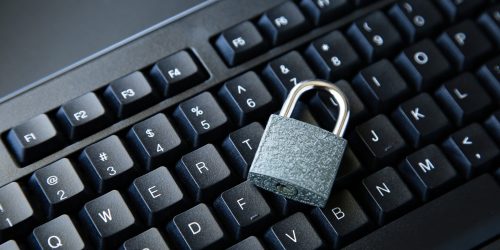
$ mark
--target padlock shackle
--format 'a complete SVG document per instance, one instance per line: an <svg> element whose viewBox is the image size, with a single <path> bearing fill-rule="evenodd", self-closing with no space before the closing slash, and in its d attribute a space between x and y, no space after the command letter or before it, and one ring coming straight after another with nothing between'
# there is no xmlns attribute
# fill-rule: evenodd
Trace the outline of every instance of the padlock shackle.
<svg viewBox="0 0 500 250"><path fill-rule="evenodd" d="M285 117L290 118L293 111L300 97L306 92L312 90L323 90L329 92L332 96L338 105L338 116L336 124L333 130L333 133L341 138L343 136L349 119L350 114L349 105L347 99L343 93L338 87L333 84L320 80L313 80L311 81L305 81L298 84L291 90L289 94L284 103L279 115Z"/></svg>

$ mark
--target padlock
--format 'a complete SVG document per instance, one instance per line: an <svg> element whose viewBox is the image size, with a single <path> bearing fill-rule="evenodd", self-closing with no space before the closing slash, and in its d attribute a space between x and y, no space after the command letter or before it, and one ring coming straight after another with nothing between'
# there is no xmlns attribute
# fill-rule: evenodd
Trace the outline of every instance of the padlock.
<svg viewBox="0 0 500 250"><path fill-rule="evenodd" d="M264 132L249 172L248 179L255 185L266 190L279 194L289 199L316 206L324 207L328 199L341 161L348 141L342 138L348 122L350 113L347 99L340 89L333 84L318 80L301 82L291 90L281 110L279 115L271 115ZM330 93L333 99L338 105L338 118L333 133L316 126L291 118L291 114L299 98L306 92L313 89L324 90Z"/></svg>

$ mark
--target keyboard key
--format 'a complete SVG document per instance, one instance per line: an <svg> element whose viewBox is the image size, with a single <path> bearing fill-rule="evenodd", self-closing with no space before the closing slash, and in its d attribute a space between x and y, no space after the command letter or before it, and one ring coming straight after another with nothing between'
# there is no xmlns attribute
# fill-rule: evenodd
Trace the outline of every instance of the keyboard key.
<svg viewBox="0 0 500 250"><path fill-rule="evenodd" d="M498 110L488 118L485 122L485 126L488 130L489 131L491 136L496 140L499 145L500 143L500 110Z"/></svg>
<svg viewBox="0 0 500 250"><path fill-rule="evenodd" d="M394 169L390 167L386 167L363 179L359 192L376 222L380 225L386 224L388 222L399 216L409 209L413 204L415 200L413 195Z"/></svg>
<svg viewBox="0 0 500 250"><path fill-rule="evenodd" d="M169 119L162 113L160 113L135 125L131 128L127 135L128 140L139 157L142 166L143 166L148 170L154 167L162 164L166 162L171 164L173 158L177 156L183 147L181 139L171 124Z"/></svg>
<svg viewBox="0 0 500 250"><path fill-rule="evenodd" d="M452 71L451 65L431 40L426 39L417 43L406 49L396 57L395 62L398 67L413 86L418 91L431 89L449 76Z"/></svg>
<svg viewBox="0 0 500 250"><path fill-rule="evenodd" d="M351 11L353 7L349 0L338 0L334 1L326 0L301 0L300 4L302 8L306 13L315 25L320 25L325 24L344 15L345 15Z"/></svg>
<svg viewBox="0 0 500 250"><path fill-rule="evenodd" d="M384 166L401 158L405 153L407 149L407 144L385 115L379 115L356 127L354 133L351 147L352 147L359 157L367 165L371 167L380 166Z"/></svg>
<svg viewBox="0 0 500 250"><path fill-rule="evenodd" d="M477 12L482 6L486 4L487 0L436 0L437 3L445 13L450 21L455 21L464 17L469 16Z"/></svg>
<svg viewBox="0 0 500 250"><path fill-rule="evenodd" d="M390 56L399 49L402 44L402 40L398 32L383 13L379 11L376 11L367 16L356 21L349 27L347 33L354 44L361 53L365 60L369 62L372 62L382 57L386 57Z"/></svg>
<svg viewBox="0 0 500 250"><path fill-rule="evenodd" d="M410 88L391 63L388 60L384 59L377 62L360 71L355 77L352 82L353 86L367 105L367 106L371 108L374 113L378 113L392 109L395 105L408 97L411 93Z"/></svg>
<svg viewBox="0 0 500 250"><path fill-rule="evenodd" d="M136 221L120 193L114 190L86 203L80 213L80 217L86 227L95 246L100 249L104 249L114 248L121 244L122 240L133 236L136 230Z"/></svg>
<svg viewBox="0 0 500 250"><path fill-rule="evenodd" d="M264 236L268 244L269 244L275 249L320 249L324 247L324 243L303 213L299 212L277 223L268 229Z"/></svg>
<svg viewBox="0 0 500 250"><path fill-rule="evenodd" d="M260 142L264 129L259 123L254 122L246 126L229 134L227 138L223 141L222 147L228 157L230 164L233 168L242 178L246 178L251 164L252 164L255 154Z"/></svg>
<svg viewBox="0 0 500 250"><path fill-rule="evenodd" d="M493 102L489 95L481 86L475 77L469 73L465 73L443 84L436 92L436 96L442 107L443 107L450 118L457 126L461 126L472 121L485 117L492 106Z"/></svg>
<svg viewBox="0 0 500 250"><path fill-rule="evenodd" d="M162 166L146 174L135 179L129 189L129 192L135 203L142 217L146 222L147 225L158 225L181 211L187 204L187 199L172 176L167 168Z"/></svg>
<svg viewBox="0 0 500 250"><path fill-rule="evenodd" d="M199 146L206 142L211 141L222 136L229 127L229 120L211 93L207 92L204 92L190 99L179 104L173 114L182 127L183 131L186 135L190 143L195 147Z"/></svg>
<svg viewBox="0 0 500 250"><path fill-rule="evenodd" d="M273 220L272 212L270 207L264 198L256 187L248 181L246 181L224 192L218 197L214 203L214 207L224 221L226 226L232 234L234 238L238 240L242 239L252 233L260 231L270 224Z"/></svg>
<svg viewBox="0 0 500 250"><path fill-rule="evenodd" d="M155 99L152 88L142 73L138 71L133 73L112 82L109 85L104 92L104 96L113 112L120 118L124 118L143 110L154 103Z"/></svg>
<svg viewBox="0 0 500 250"><path fill-rule="evenodd" d="M222 249L225 244L225 235L221 227L205 204L201 203L194 207L174 217L174 218L167 226L167 232L175 241L177 247L184 249Z"/></svg>
<svg viewBox="0 0 500 250"><path fill-rule="evenodd" d="M445 249L472 249L500 234L498 210L500 212L500 201L497 197L500 190L498 183L489 175L483 175L418 208L404 216L346 247L347 250L360 249L390 249L396 246L405 246L405 249L432 249L437 247ZM424 237L417 232L426 232Z"/></svg>
<svg viewBox="0 0 500 250"><path fill-rule="evenodd" d="M498 163L498 160L500 156L500 149L479 124L474 123L452 134L443 144L444 149L452 161L466 178L470 178L473 176L483 172Z"/></svg>
<svg viewBox="0 0 500 250"><path fill-rule="evenodd" d="M313 207L312 206L292 200L288 199L281 195L270 192L269 191L261 190L261 194L263 194L266 199L270 203L274 213L281 217L286 216L288 216L297 212L308 210L309 210Z"/></svg>
<svg viewBox="0 0 500 250"><path fill-rule="evenodd" d="M251 121L262 118L269 114L273 105L272 101L273 101L272 97L265 86L257 75L252 70L228 81L223 86L218 93L223 103L227 108L233 118L238 122L235 123L239 126L243 125Z"/></svg>
<svg viewBox="0 0 500 250"><path fill-rule="evenodd" d="M7 241L2 244L0 244L0 250L20 250L20 249L16 241L12 240L8 240L10 241Z"/></svg>
<svg viewBox="0 0 500 250"><path fill-rule="evenodd" d="M154 82L160 90L163 96L169 97L188 89L202 82L207 78L203 69L188 52L183 50L162 59L155 64L151 70L150 74L155 81Z"/></svg>
<svg viewBox="0 0 500 250"><path fill-rule="evenodd" d="M262 15L258 22L260 28L274 45L280 44L306 32L309 26L309 24L297 6L292 2L286 2L269 10Z"/></svg>
<svg viewBox="0 0 500 250"><path fill-rule="evenodd" d="M34 172L30 179L30 185L35 191L49 219L63 212L69 212L74 208L78 208L82 206L86 195L86 190L72 163L66 158L64 158Z"/></svg>
<svg viewBox="0 0 500 250"><path fill-rule="evenodd" d="M319 119L318 121L321 125L321 126L327 130L332 131L336 123L338 116L338 105L332 97L327 93L321 92L317 92L311 99L309 105L312 110L316 115ZM364 104L358 96L351 87L351 84L346 81L342 80L334 83L337 87L341 89L344 94L347 98L349 103L350 113L350 123L355 124L367 118L369 114L368 110Z"/></svg>
<svg viewBox="0 0 500 250"><path fill-rule="evenodd" d="M87 248L87 247L79 234L72 221L68 215L62 215L42 225L35 228L31 234L31 238L32 246L36 249L73 249L77 250Z"/></svg>
<svg viewBox="0 0 500 250"><path fill-rule="evenodd" d="M247 21L230 28L221 33L216 40L215 44L219 52L229 66L234 66L254 57L265 51L267 47L267 45L261 35L256 28L251 22Z"/></svg>
<svg viewBox="0 0 500 250"><path fill-rule="evenodd" d="M17 236L30 229L34 221L34 212L32 208L20 186L17 182L12 182L0 188L0 240L6 240L10 237Z"/></svg>
<svg viewBox="0 0 500 250"><path fill-rule="evenodd" d="M343 190L333 193L325 208L315 207L311 212L313 220L318 226L326 237L331 245L336 249L357 238L367 232L372 226L371 221L349 191L347 190Z"/></svg>
<svg viewBox="0 0 500 250"><path fill-rule="evenodd" d="M140 249L147 250L145 249L164 250L168 250L169 248L166 243L159 231L155 228L152 228L124 242L121 249L126 250L135 250Z"/></svg>
<svg viewBox="0 0 500 250"><path fill-rule="evenodd" d="M270 83L280 100L284 100L293 87L303 81L317 78L302 57L297 51L292 51L270 62L265 68L262 73L266 81Z"/></svg>
<svg viewBox="0 0 500 250"><path fill-rule="evenodd" d="M349 43L340 31L335 31L314 41L307 47L305 54L311 63L318 73L319 77L324 79L328 79L333 81L342 79L351 75L358 68L361 63L361 60L356 52Z"/></svg>
<svg viewBox="0 0 500 250"><path fill-rule="evenodd" d="M500 105L500 56L498 56L493 59L487 62L486 64L482 66L478 72L478 74L483 83L485 87L488 91L497 101Z"/></svg>
<svg viewBox="0 0 500 250"><path fill-rule="evenodd" d="M423 93L401 104L392 115L395 122L402 132L415 148L421 147L423 145L440 140L445 136L452 127L450 122L429 94Z"/></svg>
<svg viewBox="0 0 500 250"><path fill-rule="evenodd" d="M433 4L432 1L407 0L398 2L389 10L389 14L394 20L396 25L399 28L407 42L414 42L424 37L432 36L444 23L444 20L441 14Z"/></svg>
<svg viewBox="0 0 500 250"><path fill-rule="evenodd" d="M263 250L265 249L260 240L254 236L250 236L244 240L226 249L227 250Z"/></svg>
<svg viewBox="0 0 500 250"><path fill-rule="evenodd" d="M231 172L216 148L212 144L208 144L190 153L183 156L176 166L175 170L180 179L181 183L184 183L187 190L196 202L205 201L209 201L220 193L227 185L231 183Z"/></svg>
<svg viewBox="0 0 500 250"><path fill-rule="evenodd" d="M493 40L494 40L497 46L496 45L497 49L500 45L500 5L495 5L480 16L478 20L479 23Z"/></svg>
<svg viewBox="0 0 500 250"><path fill-rule="evenodd" d="M74 99L62 105L58 110L56 115L62 127L70 139L75 140L79 139L94 133L104 128L110 124L111 120L103 105L94 93L91 92Z"/></svg>
<svg viewBox="0 0 500 250"><path fill-rule="evenodd" d="M360 161L349 147L347 147L344 153L340 166L341 166L338 171L336 176L334 185L337 187L350 185L353 181L357 180L365 170Z"/></svg>
<svg viewBox="0 0 500 250"><path fill-rule="evenodd" d="M399 167L403 176L412 186L416 190L420 197L424 202L446 191L458 181L458 175L454 168L442 152L436 145L432 144L421 149L406 157L406 158Z"/></svg>
<svg viewBox="0 0 500 250"><path fill-rule="evenodd" d="M489 54L494 49L492 44L477 25L472 20L466 20L446 30L443 34L438 37L437 42L451 60L455 67L459 70L464 70L473 67Z"/></svg>
<svg viewBox="0 0 500 250"><path fill-rule="evenodd" d="M129 155L121 141L115 134L107 138L85 148L78 158L84 168L92 183L96 191L100 193L104 192L116 187L122 186L129 183L134 174L135 169L135 164Z"/></svg>
<svg viewBox="0 0 500 250"><path fill-rule="evenodd" d="M13 152L20 163L26 165L39 159L46 156L62 146L62 143L60 134L49 119L47 115L43 114L35 117L22 124L10 129L7 135L7 140L10 145Z"/></svg>

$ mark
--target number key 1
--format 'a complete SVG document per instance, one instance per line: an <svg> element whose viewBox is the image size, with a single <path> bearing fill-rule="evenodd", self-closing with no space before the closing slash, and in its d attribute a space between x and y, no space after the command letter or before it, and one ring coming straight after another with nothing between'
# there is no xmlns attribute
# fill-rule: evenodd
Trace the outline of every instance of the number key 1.
<svg viewBox="0 0 500 250"><path fill-rule="evenodd" d="M65 208L80 207L80 202L83 201L82 196L85 195L85 188L82 182L72 164L66 157L43 168L36 171L31 177L30 184L36 192L38 197L42 200L44 209L49 218L52 218L59 214L60 210Z"/></svg>
<svg viewBox="0 0 500 250"><path fill-rule="evenodd" d="M238 125L246 124L248 121L257 119L269 114L269 108L272 104L272 97L256 73L251 71L237 77L226 82L219 92L219 94L224 104L228 107L231 114L236 118Z"/></svg>

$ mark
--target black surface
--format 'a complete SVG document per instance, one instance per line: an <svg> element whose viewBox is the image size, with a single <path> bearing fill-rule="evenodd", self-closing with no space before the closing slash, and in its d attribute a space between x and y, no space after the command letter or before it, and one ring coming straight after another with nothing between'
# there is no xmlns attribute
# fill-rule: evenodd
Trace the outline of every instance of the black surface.
<svg viewBox="0 0 500 250"><path fill-rule="evenodd" d="M15 92L32 86L44 81L57 72L64 71L107 51L157 28L178 14L206 1L202 0L165 1L161 0L135 1L131 0L121 1L91 1L63 0L46 2L9 0L0 2L0 34L2 34L2 43L0 47L0 56L2 60L0 67L0 102Z"/></svg>

